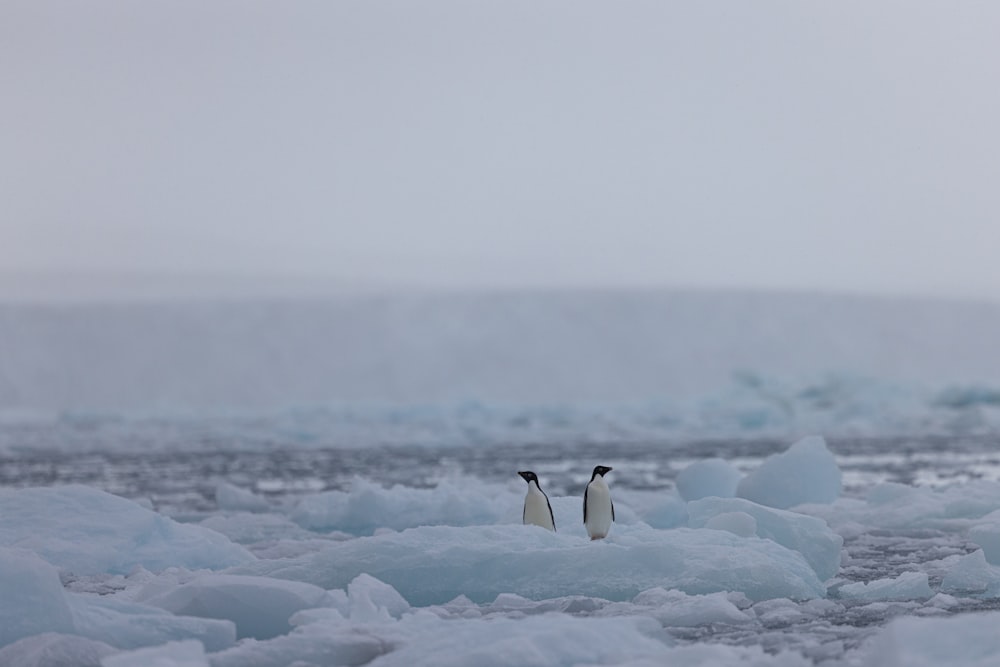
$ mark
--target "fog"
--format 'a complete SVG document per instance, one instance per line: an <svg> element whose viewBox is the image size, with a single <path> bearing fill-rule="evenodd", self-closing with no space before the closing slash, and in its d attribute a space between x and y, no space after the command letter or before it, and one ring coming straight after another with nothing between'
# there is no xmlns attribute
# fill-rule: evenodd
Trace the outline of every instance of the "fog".
<svg viewBox="0 0 1000 667"><path fill-rule="evenodd" d="M495 2L64 2L11 0L0 5L0 266L12 291L40 282L57 294L91 278L97 291L154 275L196 294L203 280L345 288L664 287L756 288L999 298L1000 125L999 6L975 2L701 3Z"/></svg>

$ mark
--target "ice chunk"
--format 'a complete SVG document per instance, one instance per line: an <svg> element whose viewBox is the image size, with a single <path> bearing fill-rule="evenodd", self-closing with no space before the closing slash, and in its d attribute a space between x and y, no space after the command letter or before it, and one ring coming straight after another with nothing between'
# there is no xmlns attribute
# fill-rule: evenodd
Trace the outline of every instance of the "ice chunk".
<svg viewBox="0 0 1000 667"><path fill-rule="evenodd" d="M989 520L972 528L969 532L969 539L982 548L986 561L993 565L1000 565L1000 512L995 512L985 518Z"/></svg>
<svg viewBox="0 0 1000 667"><path fill-rule="evenodd" d="M221 510L230 511L265 512L270 511L270 506L267 501L251 492L221 480L216 485L216 502Z"/></svg>
<svg viewBox="0 0 1000 667"><path fill-rule="evenodd" d="M44 632L75 633L71 610L65 599L65 594L56 569L31 552L0 547L0 647L26 637Z"/></svg>
<svg viewBox="0 0 1000 667"><path fill-rule="evenodd" d="M583 595L621 601L632 598L645 589L660 587L696 594L738 590L755 600L782 597L805 599L824 596L826 590L802 555L770 540L738 537L723 531L681 529L666 531L652 529L642 523L617 527L609 539L595 544L583 537L550 532L533 526L509 525L465 527L424 527L337 543L316 554L280 561L263 561L232 569L234 573L257 574L310 582L325 588L342 588L361 573L367 573L395 587L412 606L440 605L462 594L481 604L509 591L534 600L573 595Z"/></svg>
<svg viewBox="0 0 1000 667"><path fill-rule="evenodd" d="M736 495L760 504L783 509L806 503L831 503L839 497L841 490L841 473L834 457L827 447L823 437L809 436L798 441L785 452L768 457L759 467L739 482Z"/></svg>
<svg viewBox="0 0 1000 667"><path fill-rule="evenodd" d="M197 640L209 650L218 651L232 646L237 638L235 626L232 621L184 616L177 616L158 608L117 599L112 596L97 596L81 594L66 594L72 611L76 633L121 649L134 649L181 640Z"/></svg>
<svg viewBox="0 0 1000 667"><path fill-rule="evenodd" d="M847 584L839 589L840 598L871 601L886 600L927 600L934 596L934 592L930 588L927 574L922 572L903 572L898 577L875 580L867 583L862 582Z"/></svg>
<svg viewBox="0 0 1000 667"><path fill-rule="evenodd" d="M962 557L948 571L942 579L941 591L948 593L973 594L988 597L1000 597L1000 566L995 566L988 563L982 550L978 550L972 553Z"/></svg>
<svg viewBox="0 0 1000 667"><path fill-rule="evenodd" d="M710 497L688 503L689 526L694 528L705 527L712 518L725 513L742 512L754 518L757 524L756 533L759 537L770 539L790 549L800 552L822 581L831 578L839 571L843 538L830 529L824 520L790 511L765 507L741 498L718 498Z"/></svg>
<svg viewBox="0 0 1000 667"><path fill-rule="evenodd" d="M861 525L867 528L906 529L967 530L971 520L981 520L985 523L992 523L992 513L1000 508L1000 483L980 480L937 489L911 486L895 483L883 483L871 488L864 501L843 497L831 505L808 505L796 509L824 518L839 531L854 530L851 526Z"/></svg>
<svg viewBox="0 0 1000 667"><path fill-rule="evenodd" d="M292 630L288 619L296 612L303 609L324 606L333 602L330 596L324 589L306 583L259 577L213 574L198 577L184 584L164 590L154 584L137 594L135 600L180 615L216 619L227 619L235 623L238 638L251 637L265 639L284 634Z"/></svg>
<svg viewBox="0 0 1000 667"><path fill-rule="evenodd" d="M757 535L757 523L753 516L744 512L724 512L711 517L705 523L703 527L718 530L725 530L741 537L751 537Z"/></svg>
<svg viewBox="0 0 1000 667"><path fill-rule="evenodd" d="M651 607L651 609L635 610L651 615L666 627L693 627L711 624L727 624L734 625L747 623L751 620L749 616L734 605L728 598L726 593L722 592L703 595L688 595L680 591L655 588L642 592L634 598L633 603L641 607Z"/></svg>
<svg viewBox="0 0 1000 667"><path fill-rule="evenodd" d="M125 574L137 564L152 570L161 570L171 566L218 569L255 560L253 555L224 536L201 526L182 524L123 498L84 486L0 490L0 504L5 510L0 516L0 546L15 546L33 551L52 564L78 574L110 573Z"/></svg>
<svg viewBox="0 0 1000 667"><path fill-rule="evenodd" d="M103 643L77 636L47 632L27 637L0 649L0 665L7 667L101 667L101 659L118 652L115 648Z"/></svg>
<svg viewBox="0 0 1000 667"><path fill-rule="evenodd" d="M360 574L348 585L347 589L350 608L350 615L352 619L367 618L382 611L388 616L398 618L411 607L405 599L391 586L367 574Z"/></svg>
<svg viewBox="0 0 1000 667"><path fill-rule="evenodd" d="M677 491L686 502L710 496L727 497L735 496L742 474L733 466L723 459L713 458L692 463L679 473L676 480Z"/></svg>
<svg viewBox="0 0 1000 667"><path fill-rule="evenodd" d="M994 667L1000 655L1000 612L990 612L930 618L904 617L893 620L876 637L866 657L863 667Z"/></svg>
<svg viewBox="0 0 1000 667"><path fill-rule="evenodd" d="M303 527L313 530L338 530L357 535L370 535L378 528L391 528L396 530L425 525L452 525L457 526L494 524L516 507L519 518L523 494L516 494L501 485L463 484L446 480L434 489L421 489L398 486L388 489L361 478L354 478L349 492L332 491L304 497L291 514L291 519Z"/></svg>
<svg viewBox="0 0 1000 667"><path fill-rule="evenodd" d="M209 661L201 644L193 640L170 642L160 646L151 647L123 653L104 658L101 663L103 667L210 667Z"/></svg>

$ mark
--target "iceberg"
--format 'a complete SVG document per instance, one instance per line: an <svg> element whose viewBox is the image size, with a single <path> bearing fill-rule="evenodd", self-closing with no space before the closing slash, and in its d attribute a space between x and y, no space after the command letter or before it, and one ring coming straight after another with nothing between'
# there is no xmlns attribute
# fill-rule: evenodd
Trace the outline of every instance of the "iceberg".
<svg viewBox="0 0 1000 667"><path fill-rule="evenodd" d="M686 502L710 496L725 497L735 497L739 483L743 476L737 469L725 460L717 458L711 458L692 463L679 473L676 480L677 491Z"/></svg>
<svg viewBox="0 0 1000 667"><path fill-rule="evenodd" d="M643 590L658 587L680 590L691 595L738 590L754 600L782 597L805 599L825 596L826 589L802 555L771 540L738 537L724 531L681 529L662 531L639 524L617 526L608 539L595 543L576 535L556 533L532 526L508 525L462 527L428 526L335 543L314 554L278 561L260 561L232 568L229 573L276 577L312 583L326 589L342 588L363 572L393 586L413 606L441 604L463 594L478 604L511 592L535 600L580 594L615 601L629 600Z"/></svg>
<svg viewBox="0 0 1000 667"><path fill-rule="evenodd" d="M204 527L179 523L126 499L86 486L75 486L0 490L0 504L5 510L0 516L0 546L14 546L33 551L51 564L76 574L92 574L99 573L126 574L137 564L154 571L173 567L219 569L256 560L251 553L222 535Z"/></svg>
<svg viewBox="0 0 1000 667"><path fill-rule="evenodd" d="M769 539L802 554L821 580L826 580L836 575L840 567L843 538L830 529L823 519L790 511L766 507L741 498L721 498L709 497L688 503L689 526L693 528L707 527L710 522L725 514L740 513L750 516L756 521L756 536Z"/></svg>
<svg viewBox="0 0 1000 667"><path fill-rule="evenodd" d="M819 436L809 436L798 441L785 452L768 457L759 467L741 480L738 485L736 495L762 505L783 509L806 503L831 503L839 497L842 485L842 475L835 458L827 447L824 439Z"/></svg>

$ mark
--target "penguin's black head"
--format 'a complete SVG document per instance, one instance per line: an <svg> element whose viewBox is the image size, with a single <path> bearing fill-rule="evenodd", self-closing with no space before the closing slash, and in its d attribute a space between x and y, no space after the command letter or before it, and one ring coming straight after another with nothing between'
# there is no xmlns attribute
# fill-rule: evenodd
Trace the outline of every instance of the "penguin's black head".
<svg viewBox="0 0 1000 667"><path fill-rule="evenodd" d="M537 476L534 472L530 471L519 471L518 475L522 477L525 481L529 483L533 481L538 485L538 480Z"/></svg>
<svg viewBox="0 0 1000 667"><path fill-rule="evenodd" d="M592 480L599 475L603 477L606 473L611 471L613 469L608 466L599 465L594 468L592 475Z"/></svg>

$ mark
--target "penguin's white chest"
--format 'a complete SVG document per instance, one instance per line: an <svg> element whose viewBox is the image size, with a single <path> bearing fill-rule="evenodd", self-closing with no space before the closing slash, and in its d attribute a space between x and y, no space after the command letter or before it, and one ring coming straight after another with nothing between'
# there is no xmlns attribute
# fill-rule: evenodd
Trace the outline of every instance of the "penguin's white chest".
<svg viewBox="0 0 1000 667"><path fill-rule="evenodd" d="M610 491L602 476L597 476L587 487L585 503L585 526L589 536L593 539L603 538L607 536L613 519L613 512Z"/></svg>
<svg viewBox="0 0 1000 667"><path fill-rule="evenodd" d="M523 523L541 526L550 530L555 530L554 523L547 498L534 482L528 484L528 491L525 498L523 517Z"/></svg>

